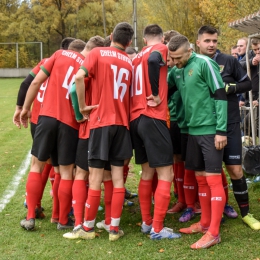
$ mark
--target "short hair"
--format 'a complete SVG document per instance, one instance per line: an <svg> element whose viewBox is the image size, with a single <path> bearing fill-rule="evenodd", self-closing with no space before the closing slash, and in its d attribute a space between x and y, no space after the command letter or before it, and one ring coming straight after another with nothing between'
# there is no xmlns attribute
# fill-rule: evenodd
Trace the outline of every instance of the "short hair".
<svg viewBox="0 0 260 260"><path fill-rule="evenodd" d="M251 41L251 45L258 45L260 43L260 39L258 38L252 38Z"/></svg>
<svg viewBox="0 0 260 260"><path fill-rule="evenodd" d="M163 33L165 43L168 43L173 36L177 35L181 34L180 33L174 30L169 30Z"/></svg>
<svg viewBox="0 0 260 260"><path fill-rule="evenodd" d="M136 48L131 47L127 47L125 51L126 51L127 54L132 54L137 53L135 54L139 53L134 49Z"/></svg>
<svg viewBox="0 0 260 260"><path fill-rule="evenodd" d="M110 35L108 36L106 36L104 40L104 47L110 47L111 43L111 39Z"/></svg>
<svg viewBox="0 0 260 260"><path fill-rule="evenodd" d="M219 35L219 31L214 27L209 25L205 25L205 26L200 27L198 31L198 37L203 34L205 33L213 35L214 34L215 34Z"/></svg>
<svg viewBox="0 0 260 260"><path fill-rule="evenodd" d="M232 45L231 50L237 49L237 48L236 44L235 46L233 46Z"/></svg>
<svg viewBox="0 0 260 260"><path fill-rule="evenodd" d="M86 43L80 39L76 39L70 43L68 47L68 50L71 50L77 52L82 52L84 49L86 45Z"/></svg>
<svg viewBox="0 0 260 260"><path fill-rule="evenodd" d="M65 38L61 41L60 48L60 49L67 50L68 50L68 48L71 42L75 40L76 38L71 37L67 37Z"/></svg>
<svg viewBox="0 0 260 260"><path fill-rule="evenodd" d="M239 38L238 41L240 40L244 40L247 46L248 42L248 38L246 37L241 37L243 38Z"/></svg>
<svg viewBox="0 0 260 260"><path fill-rule="evenodd" d="M123 22L121 22L116 25L113 31L112 38L112 40L113 42L121 44L124 47L126 47L131 41L134 34L134 31L132 27L129 23Z"/></svg>
<svg viewBox="0 0 260 260"><path fill-rule="evenodd" d="M163 31L161 27L159 25L155 24L151 24L151 25L146 26L143 33L144 37L145 38L150 37L148 38L152 37L151 38L158 36L159 37L163 37Z"/></svg>
<svg viewBox="0 0 260 260"><path fill-rule="evenodd" d="M86 49L90 51L91 50L96 47L104 47L104 40L106 40L102 37L98 35L91 37L87 43L86 45Z"/></svg>
<svg viewBox="0 0 260 260"><path fill-rule="evenodd" d="M171 38L168 44L168 47L169 51L175 51L182 47L186 48L187 51L190 48L190 44L188 38L186 36L179 34L180 35L176 35Z"/></svg>

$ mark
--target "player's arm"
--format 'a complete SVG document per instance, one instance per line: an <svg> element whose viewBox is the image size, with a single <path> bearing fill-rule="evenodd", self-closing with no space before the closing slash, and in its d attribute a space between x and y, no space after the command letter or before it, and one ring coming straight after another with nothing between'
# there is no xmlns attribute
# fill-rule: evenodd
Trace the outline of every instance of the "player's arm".
<svg viewBox="0 0 260 260"><path fill-rule="evenodd" d="M203 70L203 74L205 78L206 82L210 89L210 92L214 94L213 95L215 105L216 119L216 125L215 146L218 151L222 149L226 146L227 142L226 132L227 128L227 99L225 91L223 82L221 76L219 72L219 67L217 63L212 60L207 60L207 63L204 64Z"/></svg>
<svg viewBox="0 0 260 260"><path fill-rule="evenodd" d="M34 78L30 73L21 84L19 89L17 98L16 107L13 118L13 122L19 129L20 127L20 114L22 110L24 102L26 95L27 92L30 85Z"/></svg>
<svg viewBox="0 0 260 260"><path fill-rule="evenodd" d="M82 120L83 119L83 115L81 114L79 109L78 98L76 90L76 86L75 82L74 82L70 90L70 95L72 103L72 104L74 111L76 119L78 122Z"/></svg>
<svg viewBox="0 0 260 260"><path fill-rule="evenodd" d="M37 94L42 83L47 79L49 75L46 75L44 71L42 70L41 69L32 82L27 92L23 107L23 109L20 116L20 121L22 125L26 128L28 127L28 119L30 116L30 108Z"/></svg>
<svg viewBox="0 0 260 260"><path fill-rule="evenodd" d="M151 95L146 99L148 100L147 104L154 107L159 105L161 102L161 100L159 94L159 85L160 69L162 62L162 57L160 53L156 51L155 51L151 53L148 59L148 71L149 79L151 87L152 95Z"/></svg>

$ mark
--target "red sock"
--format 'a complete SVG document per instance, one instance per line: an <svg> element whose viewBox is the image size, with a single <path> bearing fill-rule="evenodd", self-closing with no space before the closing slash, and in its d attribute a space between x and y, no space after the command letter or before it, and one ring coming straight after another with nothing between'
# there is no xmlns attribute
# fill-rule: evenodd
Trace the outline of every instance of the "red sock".
<svg viewBox="0 0 260 260"><path fill-rule="evenodd" d="M211 219L209 231L213 236L217 236L219 233L219 229L226 200L225 195L224 189L222 183L222 176L219 174L215 174L217 175L207 176L206 179L211 191Z"/></svg>
<svg viewBox="0 0 260 260"><path fill-rule="evenodd" d="M127 178L129 169L128 165L124 165L123 169L123 173L124 183L126 183Z"/></svg>
<svg viewBox="0 0 260 260"><path fill-rule="evenodd" d="M155 195L154 215L153 222L153 226L154 230L156 233L160 232L163 228L163 223L166 213L167 212L170 200L170 191L172 182L165 181L161 180L158 180L158 184Z"/></svg>
<svg viewBox="0 0 260 260"><path fill-rule="evenodd" d="M200 223L202 227L207 228L210 226L211 216L211 194L210 187L209 187L205 176L196 176L196 179L198 183L198 187L199 199L201 207L201 218Z"/></svg>
<svg viewBox="0 0 260 260"><path fill-rule="evenodd" d="M72 188L72 199L73 197L72 203L74 211L75 223L75 227L81 224L83 219L84 211L84 207L86 200L86 191L85 180L74 180Z"/></svg>
<svg viewBox="0 0 260 260"><path fill-rule="evenodd" d="M72 190L73 180L65 180L61 179L60 182L58 193L59 203L59 223L63 225L65 225L68 221L68 215L71 209L72 203Z"/></svg>
<svg viewBox="0 0 260 260"><path fill-rule="evenodd" d="M174 177L173 178L174 190L174 194L178 194L178 188L176 179L178 175L178 163L174 163L173 166Z"/></svg>
<svg viewBox="0 0 260 260"><path fill-rule="evenodd" d="M110 230L114 230L118 232L119 227L120 219L122 212L125 195L125 188L115 188L114 186L113 191L113 192L111 204L111 221Z"/></svg>
<svg viewBox="0 0 260 260"><path fill-rule="evenodd" d="M179 162L178 165L177 177L176 179L178 194L178 202L180 202L184 204L186 204L185 202L184 187L183 189L184 181L184 162Z"/></svg>
<svg viewBox="0 0 260 260"><path fill-rule="evenodd" d="M195 173L194 171L185 169L184 184L185 202L186 200L187 207L192 208L194 208L194 205L197 200L198 189L198 185L196 180Z"/></svg>
<svg viewBox="0 0 260 260"><path fill-rule="evenodd" d="M152 224L151 207L152 190L152 186L153 180L144 180L141 178L139 183L138 192L140 208L142 217L142 221L145 222L146 225L150 225Z"/></svg>
<svg viewBox="0 0 260 260"><path fill-rule="evenodd" d="M58 191L61 178L59 173L55 173L55 178L53 186L53 201L52 214L52 218L59 219L59 204Z"/></svg>
<svg viewBox="0 0 260 260"><path fill-rule="evenodd" d="M225 193L226 199L225 204L228 204L229 197L228 192L228 184L227 180L226 175L223 169L222 170L221 174L222 178L222 182Z"/></svg>
<svg viewBox="0 0 260 260"><path fill-rule="evenodd" d="M107 180L109 181L104 181L104 194L105 212L105 223L106 225L110 225L111 223L111 204L113 193L113 184L112 180Z"/></svg>
<svg viewBox="0 0 260 260"><path fill-rule="evenodd" d="M158 183L158 172L157 174L156 169L153 176L152 185L152 195L154 196Z"/></svg>
<svg viewBox="0 0 260 260"><path fill-rule="evenodd" d="M40 208L41 208L41 202L43 195L44 191L49 175L50 171L52 167L52 166L53 165L49 164L46 163L43 170L41 174L42 182L42 187L40 199L37 204L37 207Z"/></svg>
<svg viewBox="0 0 260 260"><path fill-rule="evenodd" d="M83 227L86 231L87 231L91 230L94 226L95 221L98 210L99 204L100 206L101 190L95 190L89 189L88 192L88 196L87 201L85 205L85 221Z"/></svg>
<svg viewBox="0 0 260 260"><path fill-rule="evenodd" d="M55 178L55 174L54 167L52 167L49 174L49 179L51 183L52 188L53 190L53 186Z"/></svg>
<svg viewBox="0 0 260 260"><path fill-rule="evenodd" d="M29 172L29 173L26 185L26 192L27 196L26 197L26 201L28 209L27 214L27 220L32 219L30 218L35 218L35 211L36 205L40 198L42 189L42 181L41 174L39 173L33 172Z"/></svg>

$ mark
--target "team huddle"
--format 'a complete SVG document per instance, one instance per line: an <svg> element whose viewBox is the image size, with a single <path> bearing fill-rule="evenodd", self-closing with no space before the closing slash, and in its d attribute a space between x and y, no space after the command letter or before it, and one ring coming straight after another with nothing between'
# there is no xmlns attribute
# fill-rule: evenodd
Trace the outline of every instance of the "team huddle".
<svg viewBox="0 0 260 260"><path fill-rule="evenodd" d="M221 165L223 161L232 182L234 195L239 207L243 221L254 230L260 230L260 222L249 213L249 201L246 181L241 166L242 150L239 107L237 95L252 90L251 82L246 72L234 57L222 53L217 49L218 31L211 26L203 26L199 29L197 44L201 54L195 53L187 38L174 30L165 32L158 25L153 24L146 27L143 34L145 46L138 54L130 47L134 32L132 26L124 22L116 25L111 36L105 39L99 36L94 36L86 43L78 39L66 38L61 45L61 50L56 51L51 57L43 60L35 67L21 85L18 95L17 104L13 122L18 126L27 127L30 118L33 141L31 167L26 185L27 216L20 223L24 229L31 230L35 228L35 219L43 215L41 204L42 196L48 177L52 176L53 204L51 222L56 223L58 229L74 229L62 236L68 239L95 239L95 225L106 230L109 234L109 241L116 241L125 234L119 225L126 194L125 183L129 162L134 153L135 163L140 164L142 169L138 192L142 220L141 232L149 235L152 240L181 238L181 234L202 233L202 237L191 246L192 249L207 248L221 242L220 225L223 213L233 218L239 216L228 203L227 179ZM182 212L179 222L187 222L197 214L201 213L200 221L188 227L181 228L178 233L163 225L166 214ZM104 186L105 219L96 223L96 217L100 203L102 182ZM171 188L173 181L177 202L169 208ZM69 217L72 205L75 219ZM154 203L153 215L151 213L153 197Z"/></svg>

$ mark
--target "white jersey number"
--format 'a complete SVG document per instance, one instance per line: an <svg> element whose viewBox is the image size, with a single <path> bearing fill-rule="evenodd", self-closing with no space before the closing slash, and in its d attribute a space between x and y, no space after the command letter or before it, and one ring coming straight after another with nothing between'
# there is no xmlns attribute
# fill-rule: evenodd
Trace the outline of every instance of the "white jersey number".
<svg viewBox="0 0 260 260"><path fill-rule="evenodd" d="M111 65L111 69L113 70L114 78L114 99L118 99L119 94L119 90L122 86L122 92L121 90L120 99L122 103L124 97L127 90L127 84L122 82L123 76L125 80L128 80L129 75L129 71L128 70L124 68L120 68L118 75L118 77L117 78L117 73L118 67L114 65Z"/></svg>
<svg viewBox="0 0 260 260"><path fill-rule="evenodd" d="M66 99L69 99L69 96L70 90L75 80L75 73L73 76L70 82L68 82L69 79L74 69L74 67L70 66L66 74L63 82L62 87L68 90L67 94L66 95Z"/></svg>
<svg viewBox="0 0 260 260"><path fill-rule="evenodd" d="M135 74L134 76L134 80L132 82L131 92L131 96L138 95L142 95L143 91L142 92L143 88L142 73L142 64L139 64L136 68ZM134 75L134 71L133 69L133 73Z"/></svg>
<svg viewBox="0 0 260 260"><path fill-rule="evenodd" d="M46 89L47 89L49 78L43 83L41 84L43 85L41 85L37 95L37 100L41 103L43 102Z"/></svg>

